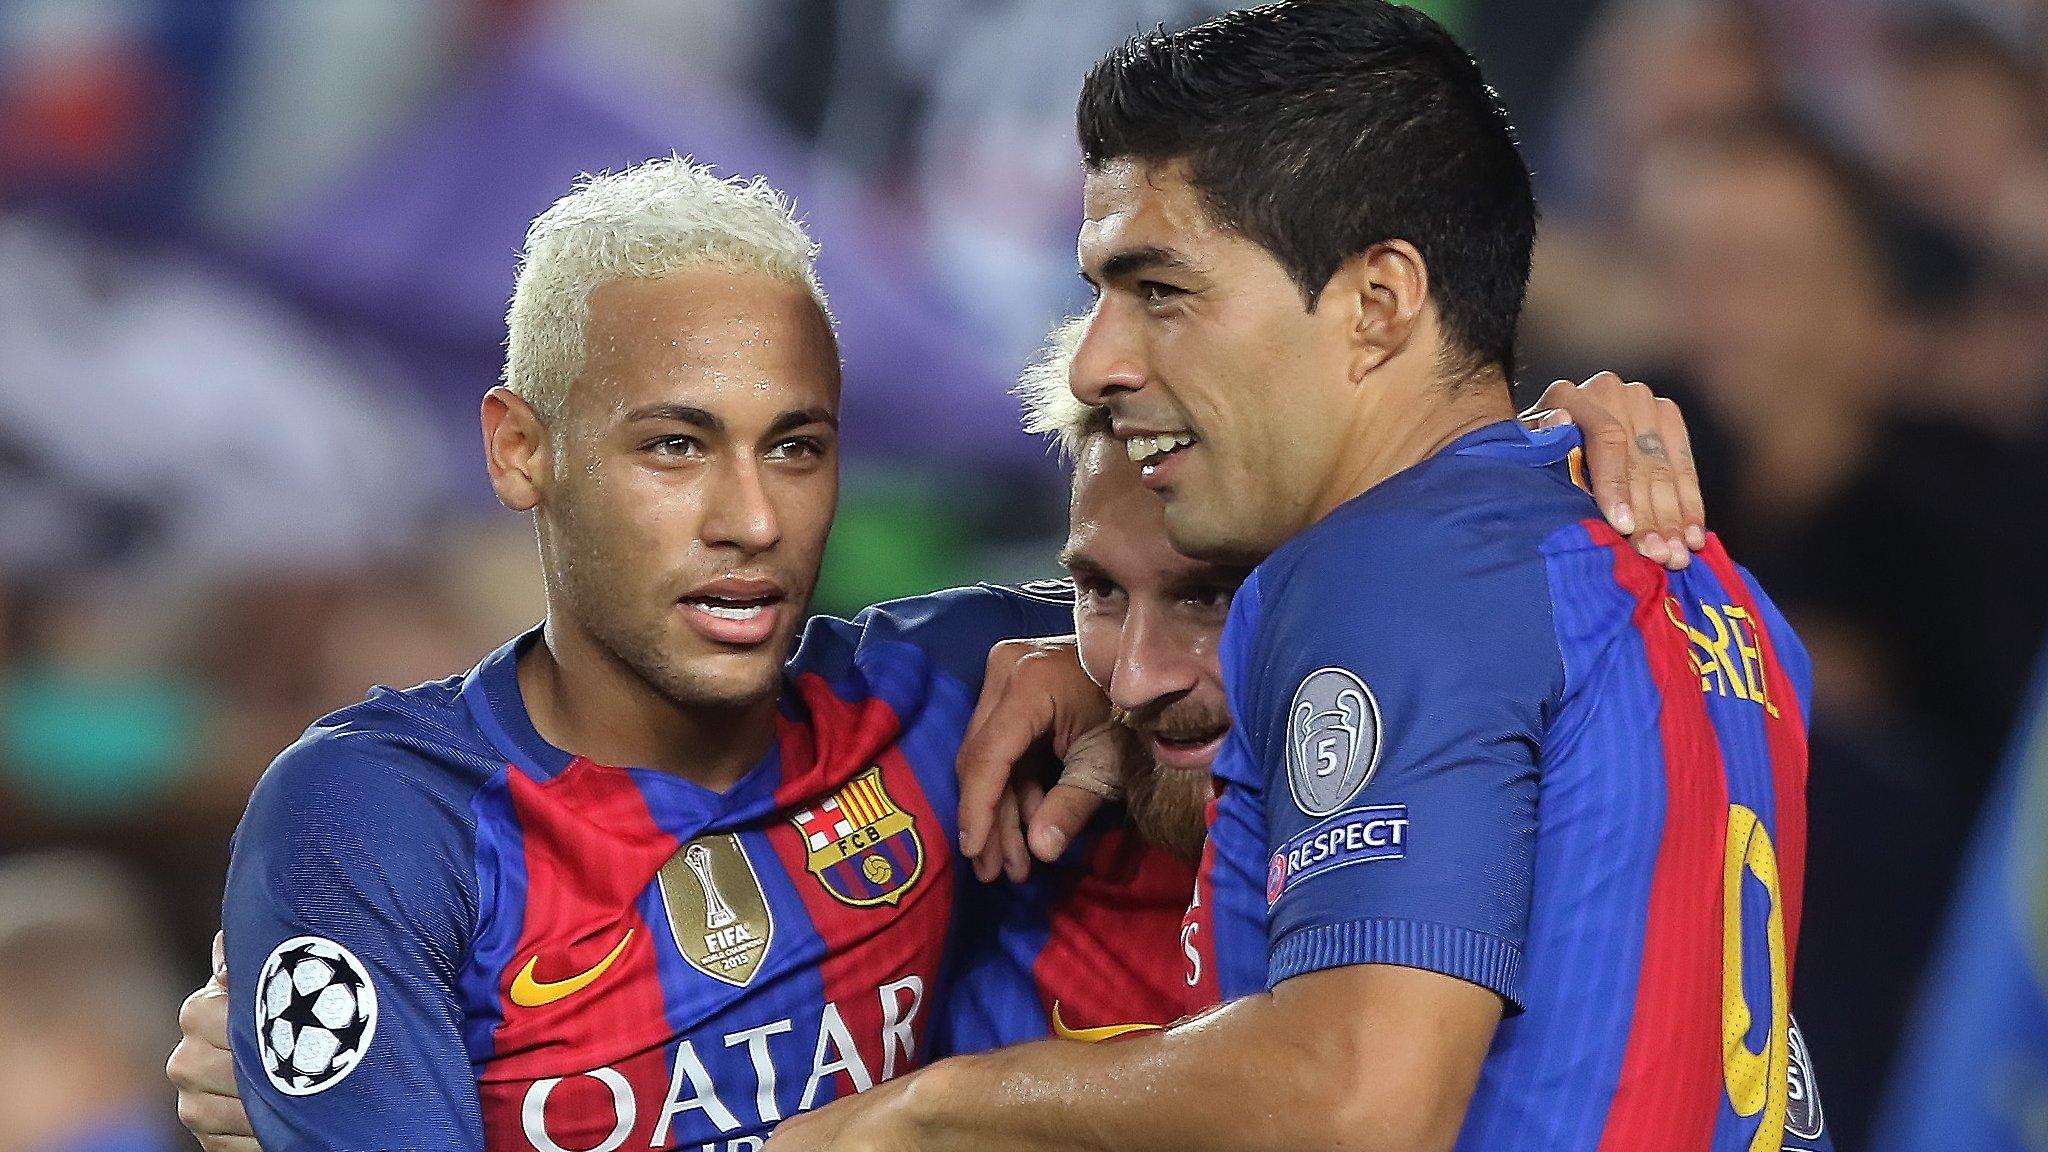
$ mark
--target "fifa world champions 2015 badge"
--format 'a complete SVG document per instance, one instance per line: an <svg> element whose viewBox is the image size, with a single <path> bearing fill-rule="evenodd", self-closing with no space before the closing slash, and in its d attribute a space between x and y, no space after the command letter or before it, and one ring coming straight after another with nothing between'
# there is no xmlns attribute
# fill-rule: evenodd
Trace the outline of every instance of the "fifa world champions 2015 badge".
<svg viewBox="0 0 2048 1152"><path fill-rule="evenodd" d="M300 936L285 941L270 953L258 977L255 1011L258 1043L267 1077L277 1090L291 1096L308 1096L334 1087L361 1063L374 1035L378 1011L377 993L362 963L345 946L318 936Z"/></svg>
<svg viewBox="0 0 2048 1152"><path fill-rule="evenodd" d="M1297 689L1289 709L1287 759L1289 786L1296 805L1306 816L1319 817L1330 815L1358 796L1373 776L1381 752L1381 723L1377 702L1368 686L1347 668L1331 666L1312 671Z"/></svg>

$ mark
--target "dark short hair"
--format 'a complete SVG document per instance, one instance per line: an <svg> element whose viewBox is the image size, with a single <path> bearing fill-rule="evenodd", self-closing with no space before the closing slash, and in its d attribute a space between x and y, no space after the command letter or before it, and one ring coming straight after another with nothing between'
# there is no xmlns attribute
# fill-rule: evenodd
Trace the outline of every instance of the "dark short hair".
<svg viewBox="0 0 2048 1152"><path fill-rule="evenodd" d="M1537 218L1531 182L1504 108L1472 58L1441 26L1419 11L1379 0L1294 0L1230 13L1180 31L1155 30L1129 40L1095 65L1084 83L1076 114L1084 161L1093 170L1112 160L1183 161L1215 220L1265 248L1286 268L1310 308L1341 265L1376 244L1400 238L1415 246L1428 269L1432 297L1466 370L1495 366L1512 375L1516 326L1529 274Z"/></svg>

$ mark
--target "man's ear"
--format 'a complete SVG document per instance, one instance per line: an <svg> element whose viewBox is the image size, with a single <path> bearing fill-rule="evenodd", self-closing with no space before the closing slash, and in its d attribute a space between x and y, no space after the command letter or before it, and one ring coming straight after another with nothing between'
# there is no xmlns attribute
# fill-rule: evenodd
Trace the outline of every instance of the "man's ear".
<svg viewBox="0 0 2048 1152"><path fill-rule="evenodd" d="M513 511L526 512L536 507L552 478L552 457L549 430L536 411L522 398L501 385L488 390L481 404L481 421L487 464L493 489L502 504Z"/></svg>
<svg viewBox="0 0 2048 1152"><path fill-rule="evenodd" d="M1343 263L1325 287L1319 307L1342 308L1353 351L1350 375L1354 383L1403 350L1414 337L1429 294L1428 272L1420 253L1409 241L1396 239L1378 243Z"/></svg>

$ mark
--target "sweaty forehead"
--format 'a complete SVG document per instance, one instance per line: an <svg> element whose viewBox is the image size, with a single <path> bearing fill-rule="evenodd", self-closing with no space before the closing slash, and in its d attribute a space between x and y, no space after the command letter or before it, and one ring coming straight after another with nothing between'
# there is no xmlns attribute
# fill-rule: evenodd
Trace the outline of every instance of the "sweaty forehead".
<svg viewBox="0 0 2048 1152"><path fill-rule="evenodd" d="M1150 163L1122 158L1088 171L1084 181L1084 221L1079 235L1078 252L1082 269L1094 275L1111 257L1141 249L1157 249L1191 260L1220 241L1225 234L1216 226L1200 193L1187 180L1184 162Z"/></svg>
<svg viewBox="0 0 2048 1152"><path fill-rule="evenodd" d="M591 292L583 368L574 390L605 406L629 406L651 402L750 402L778 409L837 406L839 373L834 345L824 318L805 287L764 273L709 266L648 278L627 278L604 283Z"/></svg>

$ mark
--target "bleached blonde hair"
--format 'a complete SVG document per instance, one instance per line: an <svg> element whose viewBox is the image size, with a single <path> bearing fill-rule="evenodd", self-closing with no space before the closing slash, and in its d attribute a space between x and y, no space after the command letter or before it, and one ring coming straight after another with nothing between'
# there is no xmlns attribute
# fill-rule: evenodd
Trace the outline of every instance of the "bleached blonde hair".
<svg viewBox="0 0 2048 1152"><path fill-rule="evenodd" d="M673 154L611 173L586 175L529 226L508 313L504 385L547 419L558 415L584 360L590 293L603 283L622 278L650 278L706 263L760 271L803 285L829 319L829 309L814 267L818 247L795 216L790 200L762 178L720 178L707 166Z"/></svg>
<svg viewBox="0 0 2048 1152"><path fill-rule="evenodd" d="M1045 347L1024 370L1013 390L1023 404L1023 427L1027 433L1051 436L1062 457L1069 461L1076 460L1088 436L1108 430L1108 410L1087 404L1073 395L1070 382L1073 360L1089 323L1086 316L1072 316L1057 323L1047 335Z"/></svg>

